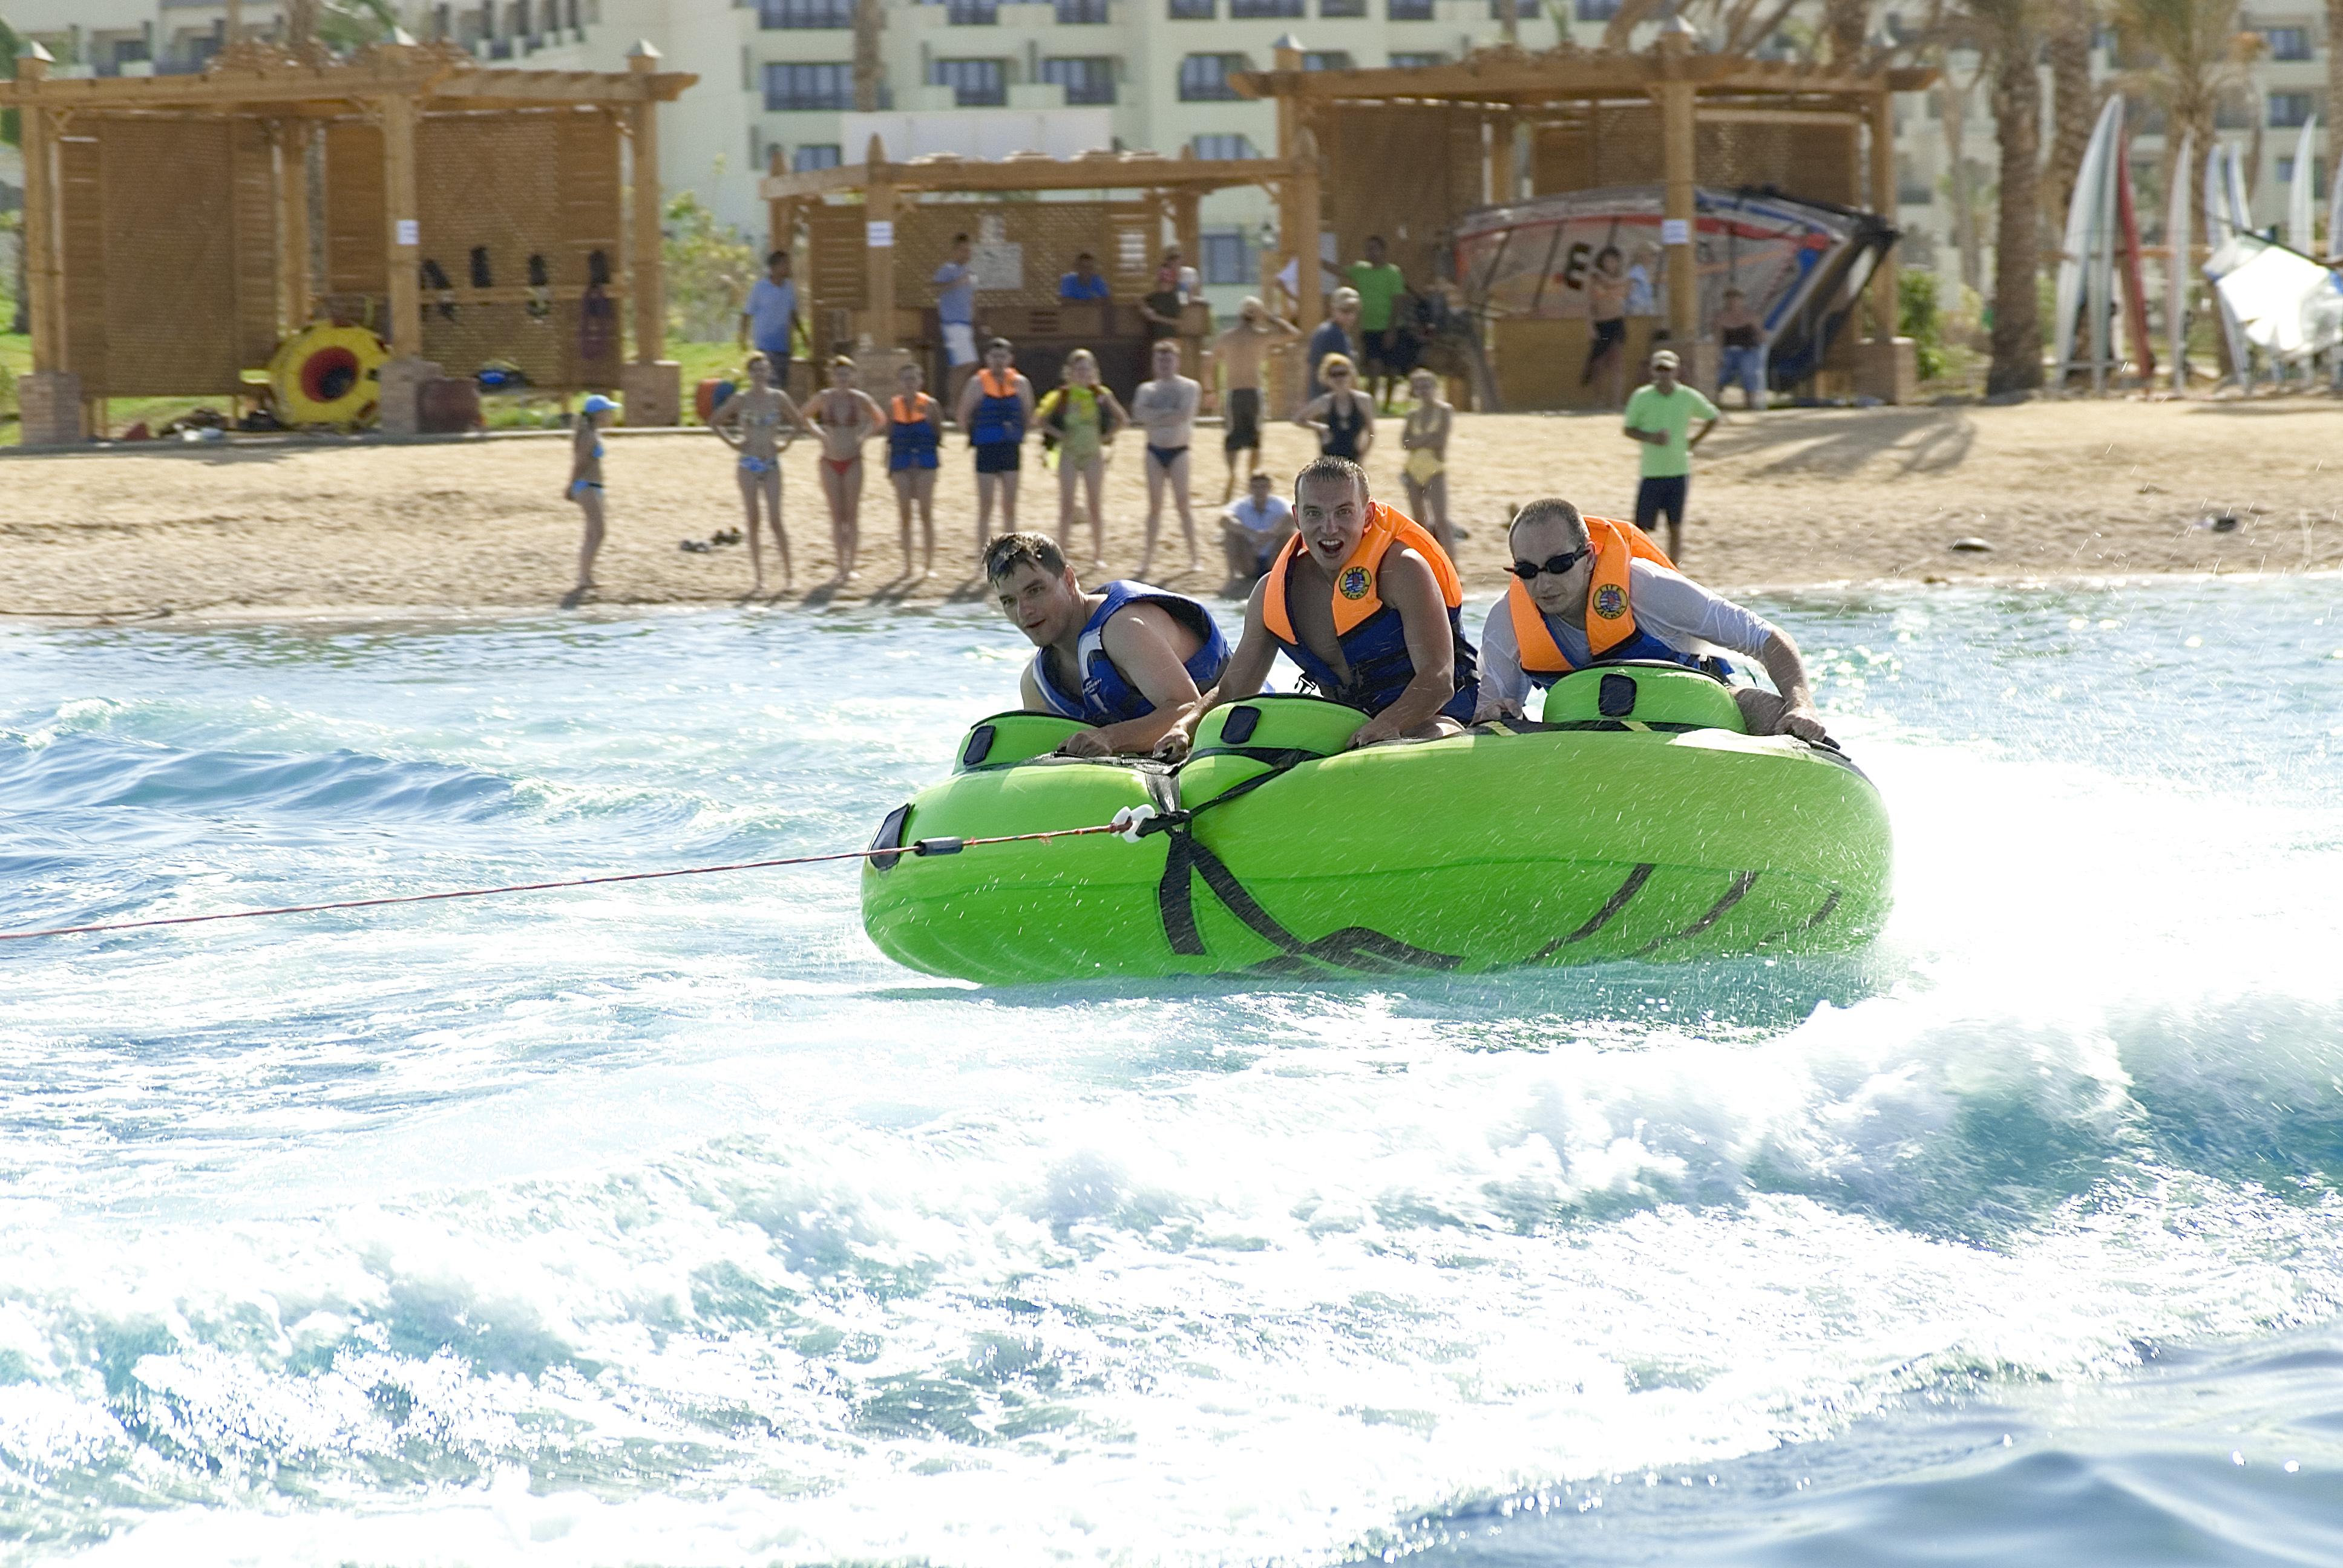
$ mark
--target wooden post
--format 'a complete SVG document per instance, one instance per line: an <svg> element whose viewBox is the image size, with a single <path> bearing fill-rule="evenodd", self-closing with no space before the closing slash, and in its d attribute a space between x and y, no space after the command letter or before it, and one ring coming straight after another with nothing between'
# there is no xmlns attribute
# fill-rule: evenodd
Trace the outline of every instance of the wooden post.
<svg viewBox="0 0 2343 1568"><path fill-rule="evenodd" d="M1297 132L1295 145L1298 165L1287 186L1291 209L1287 230L1292 253L1297 258L1297 325L1306 333L1316 330L1324 311L1320 247L1321 206L1317 143L1313 134L1305 126Z"/></svg>
<svg viewBox="0 0 2343 1568"><path fill-rule="evenodd" d="M1883 84L1872 96L1870 106L1870 185L1874 208L1883 220L1893 226L1896 214L1893 96ZM1885 251L1875 267L1872 281L1872 303L1875 318L1874 342L1890 343L1896 337L1898 314L1898 272L1896 248L1891 246Z"/></svg>
<svg viewBox="0 0 2343 1568"><path fill-rule="evenodd" d="M1680 356L1689 354L1697 337L1699 307L1695 256L1694 85L1691 81L1673 80L1660 84L1664 182L1664 239L1670 232L1680 237L1664 246L1667 277L1666 317L1672 342Z"/></svg>
<svg viewBox="0 0 2343 1568"><path fill-rule="evenodd" d="M1182 187L1173 193L1171 199L1173 233L1185 264L1198 268L1201 276L1202 261L1200 216L1201 195L1192 187Z"/></svg>
<svg viewBox="0 0 2343 1568"><path fill-rule="evenodd" d="M768 200L769 231L767 251L790 249L794 226L793 203L778 199ZM769 149L767 174L778 179L784 172L782 148L777 145Z"/></svg>
<svg viewBox="0 0 2343 1568"><path fill-rule="evenodd" d="M865 243L867 331L874 348L884 355L897 347L894 226L898 196L887 166L883 140L874 133L867 146L866 227ZM817 349L816 357L820 361L827 351Z"/></svg>
<svg viewBox="0 0 2343 1568"><path fill-rule="evenodd" d="M226 0L223 45L233 45L242 36L243 22L241 0Z"/></svg>
<svg viewBox="0 0 2343 1568"><path fill-rule="evenodd" d="M290 336L305 327L312 312L307 162L314 130L307 119L287 117L276 125L278 156L277 206L279 254L279 294L280 336Z"/></svg>
<svg viewBox="0 0 2343 1568"><path fill-rule="evenodd" d="M1518 174L1515 149L1515 126L1510 116L1499 116L1489 122L1491 140L1488 168L1489 201L1496 205L1506 205L1516 201L1518 194Z"/></svg>
<svg viewBox="0 0 2343 1568"><path fill-rule="evenodd" d="M633 226L632 284L637 363L654 365L664 358L664 298L661 226L662 200L659 166L658 105L646 82L631 114ZM657 71L661 55L650 44L639 42L628 56L628 71L641 77Z"/></svg>
<svg viewBox="0 0 2343 1568"><path fill-rule="evenodd" d="M417 357L422 350L419 265L421 256L415 146L417 100L404 93L394 93L377 101L383 136L389 314L389 347L392 358Z"/></svg>
<svg viewBox="0 0 2343 1568"><path fill-rule="evenodd" d="M24 221L25 273L34 372L61 371L63 356L61 281L55 247L61 227L48 113L39 106L39 89L54 59L45 47L35 42L26 45L16 60L21 128L20 148L25 167Z"/></svg>

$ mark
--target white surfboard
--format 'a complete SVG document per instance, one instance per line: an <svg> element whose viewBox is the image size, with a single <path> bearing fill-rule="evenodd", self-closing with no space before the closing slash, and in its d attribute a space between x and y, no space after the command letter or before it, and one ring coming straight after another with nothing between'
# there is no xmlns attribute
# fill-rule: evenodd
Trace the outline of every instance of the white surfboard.
<svg viewBox="0 0 2343 1568"><path fill-rule="evenodd" d="M2193 168L2193 134L2185 131L2174 166L2175 176L2168 200L2167 231L2171 251L2167 273L2167 320L2169 338L2172 390L2179 396L2187 393L2187 312L2192 273L2190 219L2192 216L2188 176Z"/></svg>
<svg viewBox="0 0 2343 1568"><path fill-rule="evenodd" d="M2216 253L2247 222L2240 174L2234 151L2216 140L2208 148L2202 196L2208 246ZM2239 323L2216 286L2211 291L2222 325L2234 379L2240 387L2250 389L2254 380L2250 349Z"/></svg>
<svg viewBox="0 0 2343 1568"><path fill-rule="evenodd" d="M2286 243L2293 249L2315 257L2318 255L2314 229L2314 155L2317 116L2308 117L2298 138L2289 182Z"/></svg>
<svg viewBox="0 0 2343 1568"><path fill-rule="evenodd" d="M2111 224L2109 172L2121 121L2121 95L2111 95L2098 119L2080 163L2065 229L2055 299L2056 386L2063 386L2077 361L2077 327L2087 303L2095 311L2103 307L2106 292L2102 280L2094 297L2093 282L2099 276L2096 263Z"/></svg>

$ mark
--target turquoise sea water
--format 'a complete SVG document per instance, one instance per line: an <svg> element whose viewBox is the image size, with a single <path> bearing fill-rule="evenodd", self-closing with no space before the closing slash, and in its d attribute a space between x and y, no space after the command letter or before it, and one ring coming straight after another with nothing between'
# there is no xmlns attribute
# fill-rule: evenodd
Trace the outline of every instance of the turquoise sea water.
<svg viewBox="0 0 2343 1568"><path fill-rule="evenodd" d="M2030 590L1917 589L1765 601L1808 648L1832 723L1887 795L1899 833L1899 910L1875 950L1842 959L1386 980L982 991L895 969L864 940L850 869L782 870L527 898L0 946L0 1562L136 1563L1329 1563L1410 1553L1443 1564L2337 1563L2343 1554L2343 588L2333 578ZM1010 700L1022 645L974 608L930 615L703 613L468 625L199 630L0 628L0 930L860 847L884 811L942 771L967 721Z"/></svg>

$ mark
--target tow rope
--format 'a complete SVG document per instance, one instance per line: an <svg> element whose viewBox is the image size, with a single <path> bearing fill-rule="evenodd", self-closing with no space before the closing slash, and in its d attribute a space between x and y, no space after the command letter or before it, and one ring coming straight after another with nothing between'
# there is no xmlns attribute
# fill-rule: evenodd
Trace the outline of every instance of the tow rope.
<svg viewBox="0 0 2343 1568"><path fill-rule="evenodd" d="M170 917L75 925L0 933L0 942L209 922L576 889L587 887L888 857L951 855L970 848L1111 833L1137 841L1135 826L1120 814L1116 821L1091 827L974 839L942 837L923 839L893 847L559 880Z"/></svg>

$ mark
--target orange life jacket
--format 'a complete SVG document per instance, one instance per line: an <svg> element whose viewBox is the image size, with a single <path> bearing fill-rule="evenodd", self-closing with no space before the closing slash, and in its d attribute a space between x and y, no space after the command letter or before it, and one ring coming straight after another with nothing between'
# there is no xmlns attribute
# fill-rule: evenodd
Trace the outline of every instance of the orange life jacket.
<svg viewBox="0 0 2343 1568"><path fill-rule="evenodd" d="M1584 518L1595 556L1587 588L1585 629L1591 656L1597 662L1638 639L1629 584L1629 561L1637 557L1673 569L1672 559L1634 523L1590 517ZM1515 576L1507 592L1509 614L1523 672L1534 676L1566 674L1574 668L1562 651L1524 583ZM1684 658L1672 650L1664 657Z"/></svg>
<svg viewBox="0 0 2343 1568"><path fill-rule="evenodd" d="M1016 373L1014 369L997 375L990 367L980 368L977 374L985 395L993 397L1012 397L1017 396L1014 378Z"/></svg>
<svg viewBox="0 0 2343 1568"><path fill-rule="evenodd" d="M1289 539L1269 569L1262 598L1264 627L1321 693L1374 713L1394 701L1414 677L1400 614L1382 600L1379 590L1379 566L1392 548L1413 548L1431 565L1446 607L1454 647L1453 671L1466 720L1477 689L1477 656L1461 627L1462 586L1453 562L1433 536L1396 509L1371 501L1368 522L1358 543L1336 573L1331 598L1334 631L1350 672L1346 680L1295 635L1289 602L1290 568L1305 548L1299 532Z"/></svg>
<svg viewBox="0 0 2343 1568"><path fill-rule="evenodd" d="M891 398L892 423L908 424L926 421L929 417L928 409L933 406L933 399L923 392L914 395L909 403L900 392Z"/></svg>

